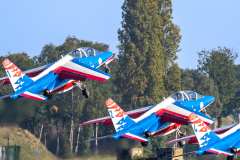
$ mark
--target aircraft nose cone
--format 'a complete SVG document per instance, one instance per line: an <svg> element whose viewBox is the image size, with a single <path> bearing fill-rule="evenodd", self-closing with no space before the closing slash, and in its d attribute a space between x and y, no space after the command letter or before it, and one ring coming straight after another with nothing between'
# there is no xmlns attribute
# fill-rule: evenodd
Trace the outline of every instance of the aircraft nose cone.
<svg viewBox="0 0 240 160"><path fill-rule="evenodd" d="M214 102L215 98L212 96L204 96L204 105L205 107L209 105Z"/></svg>

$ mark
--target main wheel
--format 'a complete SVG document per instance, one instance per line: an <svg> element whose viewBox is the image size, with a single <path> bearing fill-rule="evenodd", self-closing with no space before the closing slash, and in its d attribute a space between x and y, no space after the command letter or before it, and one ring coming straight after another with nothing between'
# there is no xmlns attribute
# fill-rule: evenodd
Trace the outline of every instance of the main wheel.
<svg viewBox="0 0 240 160"><path fill-rule="evenodd" d="M143 141L145 142L141 142L141 145L144 147L148 145L148 141Z"/></svg>
<svg viewBox="0 0 240 160"><path fill-rule="evenodd" d="M237 149L234 147L233 146L230 150L230 152L236 154L237 153ZM229 156L228 155L227 160L234 160L234 156Z"/></svg>
<svg viewBox="0 0 240 160"><path fill-rule="evenodd" d="M151 134L148 130L146 133L145 131L145 136L146 138L151 137Z"/></svg>
<svg viewBox="0 0 240 160"><path fill-rule="evenodd" d="M181 149L182 148L185 146L185 141L179 141L178 143Z"/></svg>
<svg viewBox="0 0 240 160"><path fill-rule="evenodd" d="M52 95L48 89L45 89L43 93L43 94L46 98L47 96L49 100L52 96Z"/></svg>
<svg viewBox="0 0 240 160"><path fill-rule="evenodd" d="M87 88L85 88L82 90L82 94L87 98L89 98L89 92Z"/></svg>

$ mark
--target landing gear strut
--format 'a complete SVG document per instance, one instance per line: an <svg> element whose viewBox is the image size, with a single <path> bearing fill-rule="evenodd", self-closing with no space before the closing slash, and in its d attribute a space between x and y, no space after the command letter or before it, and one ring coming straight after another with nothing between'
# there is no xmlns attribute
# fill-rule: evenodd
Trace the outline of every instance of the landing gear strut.
<svg viewBox="0 0 240 160"><path fill-rule="evenodd" d="M203 108L202 111L203 114L207 115L207 112L205 108Z"/></svg>
<svg viewBox="0 0 240 160"><path fill-rule="evenodd" d="M110 74L110 68L106 65L108 64L105 64L102 66L106 68L105 73Z"/></svg>
<svg viewBox="0 0 240 160"><path fill-rule="evenodd" d="M180 128L176 128L176 131L180 139L181 138L183 137L187 134L185 133L187 132L183 133L178 129ZM182 148L186 145L185 142L186 141L182 141L178 142L178 143L180 147L181 148Z"/></svg>
<svg viewBox="0 0 240 160"><path fill-rule="evenodd" d="M49 100L52 96L52 95L48 89L46 89L43 91L43 94L46 98L47 96Z"/></svg>
<svg viewBox="0 0 240 160"><path fill-rule="evenodd" d="M85 97L85 98L89 98L89 92L85 85L84 85L79 81L77 82L73 82L73 85L76 86L82 90L82 95L86 96Z"/></svg>

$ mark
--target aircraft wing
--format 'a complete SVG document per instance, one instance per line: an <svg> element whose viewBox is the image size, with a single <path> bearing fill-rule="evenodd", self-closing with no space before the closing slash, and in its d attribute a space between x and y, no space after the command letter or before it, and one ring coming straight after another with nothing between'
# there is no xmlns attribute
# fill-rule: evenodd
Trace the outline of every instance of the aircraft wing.
<svg viewBox="0 0 240 160"><path fill-rule="evenodd" d="M35 68L25 71L24 72L27 76L31 77L35 77L36 76L51 66L53 63L51 63L49 64ZM7 75L6 77L4 77L0 78L0 83L3 82L5 83L2 85L6 85L11 84L11 83Z"/></svg>
<svg viewBox="0 0 240 160"><path fill-rule="evenodd" d="M87 76L82 75L75 73L64 70L62 70L59 75L59 79L69 79L76 80L85 81Z"/></svg>
<svg viewBox="0 0 240 160"><path fill-rule="evenodd" d="M86 64L82 63L77 63L69 62L65 64L64 65L59 67L54 70L55 73L62 74L61 72L75 73L73 74L77 75L78 74L79 76L84 77L87 79L91 79L99 81L105 81L110 78L110 75L104 72L97 68L94 68ZM70 78L66 75L65 75L60 78L64 79L68 79ZM79 80L77 79L79 78L75 79L73 80ZM70 77L73 78L75 77Z"/></svg>
<svg viewBox="0 0 240 160"><path fill-rule="evenodd" d="M182 141L189 140L188 142L189 143L187 144L198 143L197 139L195 135L191 135L191 136L184 137L170 141L166 143L165 144L165 145L168 144L174 143ZM236 125L238 124L232 124L227 126L226 126L212 130L213 132L217 134L221 134L227 131L232 128Z"/></svg>
<svg viewBox="0 0 240 160"><path fill-rule="evenodd" d="M189 119L187 115L188 115L192 112L196 114L200 117L206 125L209 125L213 123L214 121L215 120L211 118L200 112L195 111L190 109L191 108L184 108L177 106L173 105L165 109L161 109L154 113L157 115L161 116L161 122L168 122L180 124L184 125L188 125L189 123Z"/></svg>
<svg viewBox="0 0 240 160"><path fill-rule="evenodd" d="M81 126L91 124L97 123L104 122L103 126L112 125L113 125L112 121L110 116L105 116L107 117L104 117L88 121L83 123L78 126ZM143 108L137 109L130 111L126 112L127 115L129 115L129 117L134 118L136 118L140 116L147 111L157 105L150 105L152 106L148 106Z"/></svg>

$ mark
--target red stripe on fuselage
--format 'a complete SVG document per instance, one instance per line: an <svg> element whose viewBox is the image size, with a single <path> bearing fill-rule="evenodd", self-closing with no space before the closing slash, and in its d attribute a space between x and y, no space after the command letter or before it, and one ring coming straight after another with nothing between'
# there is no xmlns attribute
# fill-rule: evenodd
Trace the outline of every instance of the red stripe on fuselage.
<svg viewBox="0 0 240 160"><path fill-rule="evenodd" d="M77 82L77 80L73 81L72 81L68 83L65 85L64 85L61 87L57 89L52 91L51 94L54 93L61 91L73 86L73 83L71 82Z"/></svg>
<svg viewBox="0 0 240 160"><path fill-rule="evenodd" d="M172 124L172 125L162 130L156 132L151 135L151 136L155 136L161 134L163 134L169 132L174 129L182 125L180 124Z"/></svg>

